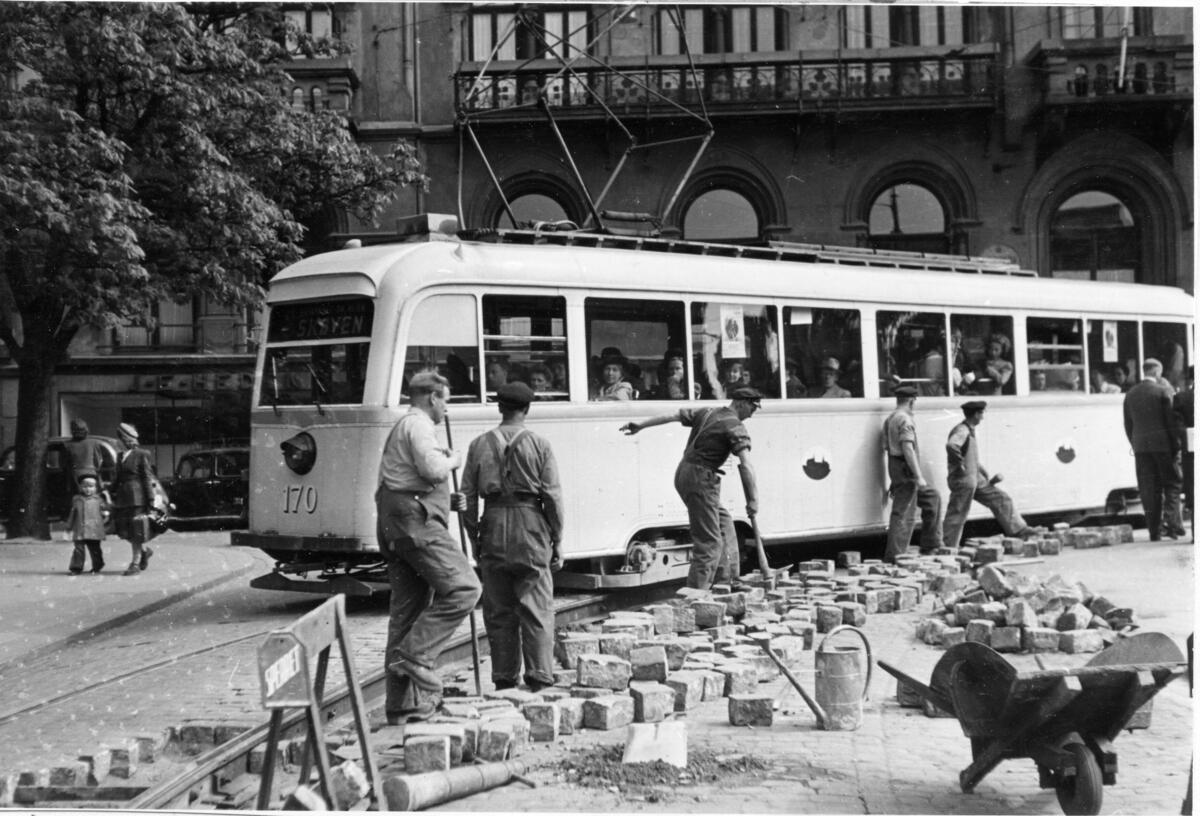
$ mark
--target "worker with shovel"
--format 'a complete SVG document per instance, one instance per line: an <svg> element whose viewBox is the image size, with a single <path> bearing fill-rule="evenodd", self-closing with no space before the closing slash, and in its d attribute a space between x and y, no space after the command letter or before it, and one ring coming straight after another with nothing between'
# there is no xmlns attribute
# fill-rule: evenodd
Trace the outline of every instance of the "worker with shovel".
<svg viewBox="0 0 1200 816"><path fill-rule="evenodd" d="M708 589L715 583L732 583L740 578L740 555L731 516L720 502L721 468L731 455L737 456L746 499L746 513L753 518L757 513L757 492L755 476L749 457L751 439L743 423L759 408L762 394L753 387L743 386L732 390L730 405L711 408L687 409L637 422L626 423L620 430L630 436L644 429L677 421L692 428L688 443L675 474L675 488L687 508L692 542L692 558L686 584L689 588Z"/></svg>
<svg viewBox="0 0 1200 816"><path fill-rule="evenodd" d="M502 424L471 442L463 472L462 489L466 499L465 526L477 549L483 585L483 614L492 656L492 678L497 690L516 687L521 676L532 692L555 685L553 582L551 573L561 567L560 545L563 528L562 492L555 458L547 440L525 427L525 420L536 393L521 381L500 386L496 391ZM481 495L485 503L482 521L479 517L478 501Z"/></svg>

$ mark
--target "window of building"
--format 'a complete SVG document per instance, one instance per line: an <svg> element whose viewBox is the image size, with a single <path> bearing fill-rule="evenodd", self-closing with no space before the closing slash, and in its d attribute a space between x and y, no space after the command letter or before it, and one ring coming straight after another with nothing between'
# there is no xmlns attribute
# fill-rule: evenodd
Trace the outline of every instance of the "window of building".
<svg viewBox="0 0 1200 816"><path fill-rule="evenodd" d="M677 301L586 298L585 315L589 370L589 398L595 400L646 399L691 399L693 395L686 364L686 330L684 304Z"/></svg>
<svg viewBox="0 0 1200 816"><path fill-rule="evenodd" d="M566 320L565 298L550 296L484 295L483 302L484 379L487 398L494 401L497 388L509 382L523 381L535 389L543 388L539 398L560 400L568 398ZM550 376L550 383L541 382L547 372Z"/></svg>
<svg viewBox="0 0 1200 816"><path fill-rule="evenodd" d="M1079 7L1061 8L1060 13L1064 39L1079 39L1112 38L1122 36L1123 29L1128 28L1128 34L1132 36L1148 36L1153 33L1152 10L1148 8L1134 9L1130 7L1114 6L1103 7Z"/></svg>
<svg viewBox="0 0 1200 816"><path fill-rule="evenodd" d="M450 382L450 402L479 402L481 379L479 365L475 297L465 294L440 294L428 297L418 303L409 324L402 389L405 401L408 393L408 384L413 375L422 371L435 371Z"/></svg>
<svg viewBox="0 0 1200 816"><path fill-rule="evenodd" d="M551 222L571 219L565 209L556 199L542 193L531 193L518 196L509 203L517 222L515 226L502 206L498 214L495 226L501 228L527 227L538 221Z"/></svg>
<svg viewBox="0 0 1200 816"><path fill-rule="evenodd" d="M480 11L471 14L470 60L485 61L495 56L496 60L506 61L551 58L557 57L568 59L586 51L588 42L589 15L587 9L560 7L549 7L544 9L524 8L518 13L512 10Z"/></svg>
<svg viewBox="0 0 1200 816"><path fill-rule="evenodd" d="M1137 382L1138 360L1138 334L1136 321L1100 320L1088 320L1087 327L1088 392L1093 393L1121 393Z"/></svg>
<svg viewBox="0 0 1200 816"><path fill-rule="evenodd" d="M936 313L880 311L876 317L877 323L880 396L890 396L896 386L909 385L917 388L919 394L926 396L943 396L948 394L947 383L945 314Z"/></svg>
<svg viewBox="0 0 1200 816"><path fill-rule="evenodd" d="M1097 190L1089 190L1070 196L1055 212L1050 227L1051 273L1053 277L1092 280L1133 282L1137 279L1140 265L1141 249L1140 229L1128 206L1110 193Z"/></svg>
<svg viewBox="0 0 1200 816"><path fill-rule="evenodd" d="M682 25L688 48L691 53L746 53L787 51L787 18L784 10L770 6L714 6L684 7L682 11ZM656 36L657 54L674 55L685 53L676 11L663 9L656 14Z"/></svg>
<svg viewBox="0 0 1200 816"><path fill-rule="evenodd" d="M1181 323L1147 322L1143 324L1143 358L1155 358L1164 366L1162 375L1176 390L1182 387L1185 370L1191 361L1188 353L1187 326ZM1136 372L1137 380L1141 380L1141 370L1139 366Z"/></svg>
<svg viewBox="0 0 1200 816"><path fill-rule="evenodd" d="M784 366L785 396L789 398L863 397L863 380L860 312L856 310L790 306L784 308L783 332L785 361Z"/></svg>
<svg viewBox="0 0 1200 816"><path fill-rule="evenodd" d="M1016 381L1014 373L1013 336L1013 321L1011 317L953 314L951 318L950 361L950 380L955 394L970 395L1012 395L1016 393Z"/></svg>
<svg viewBox="0 0 1200 816"><path fill-rule="evenodd" d="M842 43L845 48L867 48L878 49L914 45L957 45L979 41L979 10L949 6L891 6L863 4L843 6Z"/></svg>
<svg viewBox="0 0 1200 816"><path fill-rule="evenodd" d="M732 390L745 384L757 388L766 396L774 398L780 395L779 351L775 307L752 304L695 302L691 306L693 366L700 389L700 399L727 399Z"/></svg>
<svg viewBox="0 0 1200 816"><path fill-rule="evenodd" d="M165 300L152 304L144 319L115 327L112 331L112 346L127 351L145 350L150 351L169 349L191 351L195 349L195 304L191 299L180 303Z"/></svg>
<svg viewBox="0 0 1200 816"><path fill-rule="evenodd" d="M732 241L757 239L762 231L759 216L750 200L740 192L726 188L709 189L695 197L684 209L683 228L684 238L688 240L709 241Z"/></svg>
<svg viewBox="0 0 1200 816"><path fill-rule="evenodd" d="M1027 348L1031 392L1050 390L1082 391L1085 387L1084 350L1081 320L1074 318L1028 318L1027 323Z"/></svg>
<svg viewBox="0 0 1200 816"><path fill-rule="evenodd" d="M887 187L872 202L869 212L869 244L871 248L942 253L951 252L951 245L946 225L945 211L939 198L927 188L916 183L902 182Z"/></svg>
<svg viewBox="0 0 1200 816"><path fill-rule="evenodd" d="M313 5L300 9L291 9L283 11L288 31L285 36L285 45L292 59L305 59L310 56L306 48L301 46L300 39L301 34L307 40L313 42L332 39L340 35L340 25L330 6Z"/></svg>

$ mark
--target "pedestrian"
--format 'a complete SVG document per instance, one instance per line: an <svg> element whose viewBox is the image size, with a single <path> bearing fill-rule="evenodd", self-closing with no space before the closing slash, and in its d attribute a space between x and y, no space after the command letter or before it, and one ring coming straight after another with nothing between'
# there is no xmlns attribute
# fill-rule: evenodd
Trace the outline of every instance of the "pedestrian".
<svg viewBox="0 0 1200 816"><path fill-rule="evenodd" d="M563 528L562 492L555 458L547 440L524 426L531 403L537 396L525 383L509 383L498 390L498 404L502 420L499 426L471 441L463 470L462 489L466 501L465 526L476 545L483 587L482 604L492 663L492 679L496 689L515 688L522 677L532 692L555 685L554 641L553 572L561 567L560 545ZM484 498L483 518L479 521L479 497Z"/></svg>
<svg viewBox="0 0 1200 816"><path fill-rule="evenodd" d="M71 439L64 445L68 458L66 470L71 474L68 484L72 496L79 492L81 476L90 473L97 480L97 493L104 487L99 481L104 461L100 441L89 436L89 428L86 422L78 417L70 421Z"/></svg>
<svg viewBox="0 0 1200 816"><path fill-rule="evenodd" d="M914 386L902 385L893 389L897 407L884 423L884 431L892 505L884 560L890 562L907 552L915 520L915 511L919 506L922 526L920 552L927 555L942 546L941 513L941 495L928 484L922 473L919 460L919 449L913 412L917 391Z"/></svg>
<svg viewBox="0 0 1200 816"><path fill-rule="evenodd" d="M1176 424L1179 431L1179 445L1182 452L1182 465L1184 502L1192 525L1194 538L1194 470L1195 466L1194 447L1194 364L1186 369L1183 386L1173 399L1173 406L1176 416Z"/></svg>
<svg viewBox="0 0 1200 816"><path fill-rule="evenodd" d="M691 562L686 584L689 588L708 589L715 583L736 583L740 577L740 555L731 516L720 502L721 467L731 455L738 457L748 516L756 517L758 507L755 474L750 461L751 439L743 423L759 409L762 396L758 390L747 385L732 390L730 405L711 408L684 409L638 422L627 423L619 429L630 436L644 429L677 421L692 428L686 448L675 474L675 488L687 508L692 544Z"/></svg>
<svg viewBox="0 0 1200 816"><path fill-rule="evenodd" d="M1129 390L1124 397L1124 428L1134 453L1137 484L1146 518L1151 542L1160 540L1162 534L1173 539L1185 536L1179 508L1182 479L1178 425L1172 410L1173 388L1160 381L1163 366L1156 358L1147 358L1143 364L1143 379Z"/></svg>
<svg viewBox="0 0 1200 816"><path fill-rule="evenodd" d="M123 575L136 575L145 570L154 552L147 544L150 535L149 518L153 511L155 493L154 488L155 476L150 454L146 449L139 447L139 437L136 427L128 423L121 423L118 428L118 437L124 448L119 455L111 491L113 503L113 518L116 535L131 544L131 561Z"/></svg>
<svg viewBox="0 0 1200 816"><path fill-rule="evenodd" d="M943 545L952 549L959 546L964 526L973 500L979 502L991 511L1005 535L1028 538L1035 533L1016 510L1009 495L995 486L1003 479L999 472L990 476L979 461L975 429L983 420L987 404L981 400L962 403L964 419L952 428L946 443L949 494L943 528Z"/></svg>
<svg viewBox="0 0 1200 816"><path fill-rule="evenodd" d="M92 574L99 574L105 566L102 547L102 542L106 535L105 524L109 513L98 491L98 480L95 474L85 472L79 477L78 488L79 492L73 497L63 536L65 540L73 540L74 546L69 565L69 572L76 575L82 573L86 562L85 553L91 556Z"/></svg>
<svg viewBox="0 0 1200 816"><path fill-rule="evenodd" d="M441 704L442 682L435 670L437 659L462 621L471 614L480 596L480 583L461 548L448 531L449 510L464 510L461 494L451 495L447 483L453 469L461 465L461 455L439 444L436 429L446 415L449 396L448 381L438 373L425 371L415 374L409 382L410 409L397 421L385 441L380 463L376 497L378 545L386 563L391 593L385 663L388 672L384 710L389 724L432 718Z"/></svg>

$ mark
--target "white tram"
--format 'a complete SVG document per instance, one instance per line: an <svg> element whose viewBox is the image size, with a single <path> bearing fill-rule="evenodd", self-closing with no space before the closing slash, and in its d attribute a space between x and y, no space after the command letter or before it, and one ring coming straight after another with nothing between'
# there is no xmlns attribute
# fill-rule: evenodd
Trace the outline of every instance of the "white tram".
<svg viewBox="0 0 1200 816"><path fill-rule="evenodd" d="M1106 507L1111 512L1136 493L1132 454L1123 433L1121 379L1138 380L1142 359L1157 356L1176 385L1192 359L1194 299L1175 288L1039 278L1002 262L785 244L755 248L568 232L500 231L469 240L451 229L404 242L310 256L271 280L266 328L258 359L252 425L249 531L234 533L233 544L263 548L279 563L254 586L322 592L366 593L380 581L373 498L381 447L392 424L406 408L406 382L418 370L435 368L452 382L452 441L459 450L499 421L493 390L506 378L532 382L539 394L527 421L555 448L567 506L560 585L583 587L629 586L684 576L688 558L686 513L671 484L689 429L673 424L629 439L617 431L623 423L691 406L723 403L726 389L748 382L769 395L749 424L760 493L759 529L768 545L884 532L889 512L881 432L897 383L916 383L921 457L934 486L945 492L945 439L966 398L988 399L989 415L978 431L982 458L1025 514L1068 514ZM636 394L633 401L593 400L613 359ZM730 469L724 497L743 535L748 529L740 481Z"/></svg>

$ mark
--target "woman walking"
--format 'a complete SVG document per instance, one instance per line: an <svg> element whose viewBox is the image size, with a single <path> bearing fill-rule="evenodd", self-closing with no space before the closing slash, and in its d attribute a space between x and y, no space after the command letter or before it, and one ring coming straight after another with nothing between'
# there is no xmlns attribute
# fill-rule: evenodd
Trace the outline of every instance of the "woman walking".
<svg viewBox="0 0 1200 816"><path fill-rule="evenodd" d="M114 509L114 522L116 535L130 542L132 550L131 561L123 575L136 575L146 569L154 550L145 544L149 535L148 522L154 498L153 481L153 468L149 452L138 446L138 430L131 424L120 423L117 434L125 449L119 454L112 490Z"/></svg>

